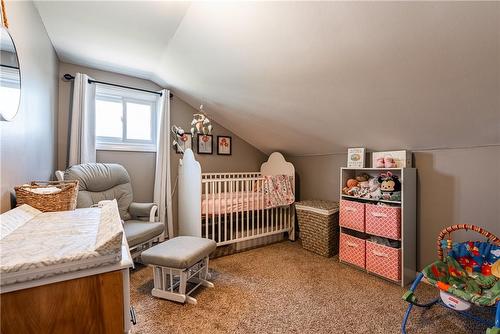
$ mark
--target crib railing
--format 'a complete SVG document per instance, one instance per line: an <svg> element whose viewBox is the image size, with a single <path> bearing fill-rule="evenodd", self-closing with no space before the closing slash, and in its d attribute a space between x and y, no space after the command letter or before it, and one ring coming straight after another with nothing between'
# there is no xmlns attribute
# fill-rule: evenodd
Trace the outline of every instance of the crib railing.
<svg viewBox="0 0 500 334"><path fill-rule="evenodd" d="M202 237L209 238L216 241L219 246L285 232L293 232L293 210L290 206L265 209L264 186L264 178L258 173L207 173L202 175L202 200L202 213Z"/></svg>
<svg viewBox="0 0 500 334"><path fill-rule="evenodd" d="M205 179L226 179L241 178L258 177L262 176L260 172L232 172L230 173L202 173L202 180Z"/></svg>

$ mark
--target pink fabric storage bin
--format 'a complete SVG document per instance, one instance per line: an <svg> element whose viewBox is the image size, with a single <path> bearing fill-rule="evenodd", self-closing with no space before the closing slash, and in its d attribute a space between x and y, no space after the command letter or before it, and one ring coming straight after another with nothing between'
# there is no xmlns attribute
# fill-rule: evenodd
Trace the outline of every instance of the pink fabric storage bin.
<svg viewBox="0 0 500 334"><path fill-rule="evenodd" d="M350 263L362 268L365 268L365 245L366 241L344 233L340 233L340 239L339 260Z"/></svg>
<svg viewBox="0 0 500 334"><path fill-rule="evenodd" d="M367 271L374 273L394 281L399 281L401 278L401 249L389 247L368 241L366 241L366 267Z"/></svg>
<svg viewBox="0 0 500 334"><path fill-rule="evenodd" d="M366 222L366 233L398 240L401 238L401 207L380 206L371 204L366 204L365 208Z"/></svg>
<svg viewBox="0 0 500 334"><path fill-rule="evenodd" d="M360 202L351 201L345 200L340 200L339 217L339 225L347 228L363 232L365 231L365 204Z"/></svg>

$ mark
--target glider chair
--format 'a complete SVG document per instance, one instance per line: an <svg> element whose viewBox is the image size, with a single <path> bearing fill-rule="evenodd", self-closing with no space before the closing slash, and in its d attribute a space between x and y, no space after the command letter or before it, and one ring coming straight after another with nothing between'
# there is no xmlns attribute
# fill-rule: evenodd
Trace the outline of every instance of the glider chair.
<svg viewBox="0 0 500 334"><path fill-rule="evenodd" d="M99 201L116 199L118 206L120 216L124 222L124 229L128 244L133 258L138 257L143 250L152 246L153 242L158 241L164 231L164 223L154 222L158 206L154 203L139 203L133 202L133 196L130 178L128 173L124 167L118 164L106 163L88 163L70 166L63 174L61 171L56 171L56 177L60 180L79 180L79 190L77 200L77 207L80 208L90 207L99 203Z"/></svg>

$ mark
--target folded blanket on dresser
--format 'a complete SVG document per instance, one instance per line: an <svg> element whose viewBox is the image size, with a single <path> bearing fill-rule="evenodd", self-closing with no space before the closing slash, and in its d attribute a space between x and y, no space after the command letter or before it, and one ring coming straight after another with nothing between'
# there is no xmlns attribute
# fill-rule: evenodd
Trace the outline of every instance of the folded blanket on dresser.
<svg viewBox="0 0 500 334"><path fill-rule="evenodd" d="M275 175L271 176L265 176L263 191L264 190L265 208L271 208L290 205L295 201L294 194L292 182L292 177L285 175Z"/></svg>

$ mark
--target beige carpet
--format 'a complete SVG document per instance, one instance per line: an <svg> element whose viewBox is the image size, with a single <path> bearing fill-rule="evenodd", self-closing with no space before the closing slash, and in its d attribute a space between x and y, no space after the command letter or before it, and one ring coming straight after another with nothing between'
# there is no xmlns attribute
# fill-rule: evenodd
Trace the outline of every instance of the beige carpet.
<svg viewBox="0 0 500 334"><path fill-rule="evenodd" d="M133 327L133 333L155 334L160 333L382 333L399 333L401 321L407 305L400 299L405 289L337 262L337 258L325 258L303 250L298 242L293 243L287 241L240 253L211 260L212 281L216 284L214 289L201 288L196 295L198 305L182 305L154 298L150 294L153 284L151 268L140 266L131 274L131 302L137 313L138 324ZM485 327L480 326L439 306L429 311L414 308L407 333L485 333ZM424 285L419 289L422 302L436 295L436 290Z"/></svg>

